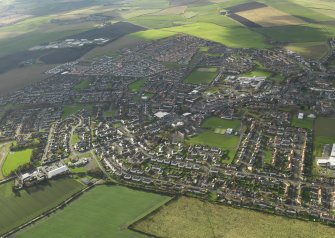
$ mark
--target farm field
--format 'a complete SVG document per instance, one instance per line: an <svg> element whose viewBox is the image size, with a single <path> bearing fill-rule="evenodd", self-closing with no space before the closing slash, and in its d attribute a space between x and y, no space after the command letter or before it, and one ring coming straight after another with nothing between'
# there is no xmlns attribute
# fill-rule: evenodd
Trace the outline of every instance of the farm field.
<svg viewBox="0 0 335 238"><path fill-rule="evenodd" d="M285 48L299 54L304 57L318 60L325 56L330 50L330 46L326 43L324 42L310 42L306 43L296 43L288 44Z"/></svg>
<svg viewBox="0 0 335 238"><path fill-rule="evenodd" d="M147 40L157 40L169 37L174 35L178 33L168 31L152 29L150 30L142 31L134 33L131 34L131 35L140 39Z"/></svg>
<svg viewBox="0 0 335 238"><path fill-rule="evenodd" d="M316 119L314 127L314 156L321 156L323 147L326 144L331 144L335 143L335 118L329 118L321 117Z"/></svg>
<svg viewBox="0 0 335 238"><path fill-rule="evenodd" d="M309 130L313 130L314 123L314 119L310 118L298 119L297 115L296 117L295 115L292 119L291 125L295 127L309 129Z"/></svg>
<svg viewBox="0 0 335 238"><path fill-rule="evenodd" d="M334 228L325 226L317 223L301 221L273 215L270 215L254 211L240 208L234 208L205 202L192 198L181 197L181 198L161 208L155 213L150 215L145 219L133 225L134 229L154 235L158 237L173 238L177 237L190 238L212 238L216 237L237 238L266 238L270 237L277 238L299 237L314 238L320 237L327 238L333 237L334 233Z"/></svg>
<svg viewBox="0 0 335 238"><path fill-rule="evenodd" d="M138 80L128 85L128 88L130 92L135 93L141 91L144 86L146 82L146 79L142 79Z"/></svg>
<svg viewBox="0 0 335 238"><path fill-rule="evenodd" d="M0 95L5 94L15 89L24 87L25 86L29 85L32 83L40 81L47 78L48 76L43 72L45 72L51 68L52 68L52 65L49 65L39 64L37 65L28 66L26 67L13 69L5 73L0 74L0 81L1 85L0 90Z"/></svg>
<svg viewBox="0 0 335 238"><path fill-rule="evenodd" d="M228 160L222 161L225 163L231 163L235 156L237 148L240 138L237 136L231 136L220 134L210 130L207 130L186 140L186 143L193 145L207 145L213 147L219 148L223 150L227 150L228 152Z"/></svg>
<svg viewBox="0 0 335 238"><path fill-rule="evenodd" d="M278 26L291 25L297 25L307 23L302 20L296 17L290 15L282 11L276 9L272 7L266 6L268 7L265 7L239 12L236 14L264 27Z"/></svg>
<svg viewBox="0 0 335 238"><path fill-rule="evenodd" d="M32 149L24 149L26 150L19 151L9 152L6 158L2 167L2 173L4 176L8 176L20 166L21 166L30 162L31 157L32 153Z"/></svg>
<svg viewBox="0 0 335 238"><path fill-rule="evenodd" d="M70 105L65 105L63 109L63 113L62 118L64 119L75 113L79 112L79 111L84 109L85 110L92 111L93 107L93 105L89 104L72 104Z"/></svg>
<svg viewBox="0 0 335 238"><path fill-rule="evenodd" d="M210 129L223 128L227 129L228 128L232 128L235 130L239 130L239 129L241 125L241 121L239 120L229 120L223 119L216 117L209 117L202 122L201 127L203 128Z"/></svg>
<svg viewBox="0 0 335 238"><path fill-rule="evenodd" d="M0 185L0 208L1 212L0 219L0 235L28 221L60 203L68 198L73 194L83 188L83 185L73 179L65 178L61 178L56 180L52 180L28 189L20 190L16 195L12 191L13 182L9 182Z"/></svg>
<svg viewBox="0 0 335 238"><path fill-rule="evenodd" d="M205 84L205 85L209 84L213 81L217 74L217 68L196 68L184 81L185 83L192 84Z"/></svg>
<svg viewBox="0 0 335 238"><path fill-rule="evenodd" d="M59 212L47 219L40 222L34 226L27 229L14 237L23 237L27 238L32 237L96 237L102 238L106 237L119 237L126 238L135 237L137 238L146 236L127 229L130 224L156 209L171 198L156 194L133 190L124 187L116 186L99 186L86 193L76 201L68 206L64 210Z"/></svg>

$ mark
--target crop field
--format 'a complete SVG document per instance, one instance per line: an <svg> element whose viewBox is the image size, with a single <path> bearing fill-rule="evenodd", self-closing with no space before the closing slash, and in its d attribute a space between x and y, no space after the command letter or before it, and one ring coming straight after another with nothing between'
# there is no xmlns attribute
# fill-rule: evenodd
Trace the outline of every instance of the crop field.
<svg viewBox="0 0 335 238"><path fill-rule="evenodd" d="M161 30L157 30L153 29L151 30L149 30L137 32L132 34L132 36L136 37L140 39L149 40L157 40L169 37L174 35L178 33L167 31Z"/></svg>
<svg viewBox="0 0 335 238"><path fill-rule="evenodd" d="M146 236L136 232L127 229L128 226L137 220L156 209L171 198L156 194L133 190L124 187L114 186L99 186L85 194L76 201L68 206L64 210L59 212L54 215L17 235L16 237L23 237L27 238L32 237L96 237L103 238L108 237L137 238Z"/></svg>
<svg viewBox="0 0 335 238"><path fill-rule="evenodd" d="M227 128L232 128L235 130L239 130L241 125L241 121L239 120L229 120L223 119L216 117L209 117L202 122L201 126L202 128L211 129L222 128L229 129Z"/></svg>
<svg viewBox="0 0 335 238"><path fill-rule="evenodd" d="M181 198L163 207L157 212L150 215L144 220L134 224L134 229L154 235L158 237L173 238L177 237L190 238L212 238L216 237L237 238L291 238L296 237L315 238L317 237L330 238L334 236L334 228L325 226L318 223L308 222L272 215L262 213L242 208L239 209L205 202L192 198L181 197Z"/></svg>
<svg viewBox="0 0 335 238"><path fill-rule="evenodd" d="M295 52L304 57L318 60L325 56L330 50L330 46L325 42L309 42L305 43L296 43L288 44L285 48L294 52Z"/></svg>
<svg viewBox="0 0 335 238"><path fill-rule="evenodd" d="M144 86L146 82L146 79L142 79L138 80L128 85L128 88L130 92L135 93L141 91Z"/></svg>
<svg viewBox="0 0 335 238"><path fill-rule="evenodd" d="M266 6L268 7L265 7L239 12L236 14L251 21L263 27L280 26L305 24L306 22L296 17L290 15L282 11L276 9L272 7Z"/></svg>
<svg viewBox="0 0 335 238"><path fill-rule="evenodd" d="M63 119L69 117L69 116L78 112L83 109L88 111L91 112L93 108L93 105L89 104L72 104L70 105L65 105L63 109L63 113L62 117Z"/></svg>
<svg viewBox="0 0 335 238"><path fill-rule="evenodd" d="M331 144L335 143L335 118L329 118L321 117L316 119L314 127L314 155L317 156L321 156L323 147L326 144Z"/></svg>
<svg viewBox="0 0 335 238"><path fill-rule="evenodd" d="M187 6L177 6L175 7L167 8L158 12L154 13L151 14L153 15L168 15L181 14L185 13L185 12L187 8Z"/></svg>
<svg viewBox="0 0 335 238"><path fill-rule="evenodd" d="M238 47L261 48L267 48L270 46L265 43L265 38L261 35L242 26L230 27L223 27L219 25L211 23L200 23L189 24L168 28L161 29L164 30L179 33L183 33L187 34L207 40L223 44L229 47L233 47L238 48Z"/></svg>
<svg viewBox="0 0 335 238"><path fill-rule="evenodd" d="M65 178L54 180L52 180L47 183L40 184L34 187L25 190L21 190L16 194L12 192L13 181L0 185L0 208L1 212L0 219L0 235L26 222L51 208L52 208L68 198L73 194L83 188L83 185L73 179Z"/></svg>
<svg viewBox="0 0 335 238"><path fill-rule="evenodd" d="M32 153L32 149L24 149L26 150L11 152L9 152L6 158L2 167L2 174L5 176L7 176L11 174L11 172L15 171L18 167L23 165L29 163L31 158Z"/></svg>
<svg viewBox="0 0 335 238"><path fill-rule="evenodd" d="M192 84L204 84L206 85L211 83L215 78L217 74L217 68L196 68L184 81L185 83Z"/></svg>
<svg viewBox="0 0 335 238"><path fill-rule="evenodd" d="M228 151L228 160L227 160L223 162L230 163L234 159L239 141L241 139L237 136L225 135L223 135L219 133L215 133L215 131L207 130L203 132L186 140L186 143L193 145L205 145L222 149Z"/></svg>

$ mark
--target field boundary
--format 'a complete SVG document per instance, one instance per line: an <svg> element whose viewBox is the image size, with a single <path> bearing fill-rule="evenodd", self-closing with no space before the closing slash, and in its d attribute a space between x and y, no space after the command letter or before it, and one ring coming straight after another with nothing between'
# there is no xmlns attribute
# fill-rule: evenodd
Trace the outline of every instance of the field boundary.
<svg viewBox="0 0 335 238"><path fill-rule="evenodd" d="M39 221L49 216L53 213L55 213L59 210L62 209L67 206L80 197L86 192L90 190L96 186L98 184L96 183L93 184L87 187L85 187L81 190L77 192L64 201L63 201L56 206L44 212L40 215L15 228L14 228L9 231L5 233L0 236L2 238L8 237L16 233L29 226L34 224Z"/></svg>

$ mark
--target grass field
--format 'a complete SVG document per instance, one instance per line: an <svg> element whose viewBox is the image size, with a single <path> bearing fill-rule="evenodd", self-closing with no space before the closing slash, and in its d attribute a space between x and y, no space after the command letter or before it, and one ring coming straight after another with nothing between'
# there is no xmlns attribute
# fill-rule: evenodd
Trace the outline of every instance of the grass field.
<svg viewBox="0 0 335 238"><path fill-rule="evenodd" d="M146 82L146 79L142 79L138 80L128 85L128 88L130 92L135 93L141 91L144 86Z"/></svg>
<svg viewBox="0 0 335 238"><path fill-rule="evenodd" d="M262 76L269 77L273 74L272 73L267 71L261 70L255 70L247 73L245 73L239 76L248 77L256 77L254 76L258 77Z"/></svg>
<svg viewBox="0 0 335 238"><path fill-rule="evenodd" d="M0 146L0 166L1 164L0 173L0 179L3 179L4 177L3 173L2 172L2 166L10 150L11 144L10 142L6 143L1 143Z"/></svg>
<svg viewBox="0 0 335 238"><path fill-rule="evenodd" d="M91 84L90 80L84 80L82 81L76 85L75 86L75 90L80 91L87 89L90 87L90 82Z"/></svg>
<svg viewBox="0 0 335 238"><path fill-rule="evenodd" d="M292 119L291 125L295 127L309 129L309 130L313 130L314 123L314 119L310 118L298 119L297 115L296 117L295 115Z"/></svg>
<svg viewBox="0 0 335 238"><path fill-rule="evenodd" d="M239 12L237 14L255 23L264 27L276 26L291 25L297 25L307 23L302 20L296 17L290 15L284 12L269 6L267 7L266 7L255 9Z"/></svg>
<svg viewBox="0 0 335 238"><path fill-rule="evenodd" d="M47 183L41 184L26 190L20 190L18 194L14 194L12 191L13 182L10 182L0 185L0 208L1 212L0 219L0 235L19 225L24 223L33 218L39 215L43 212L55 206L69 197L76 192L83 188L83 185L74 180L67 178L61 178L63 179L52 180Z"/></svg>
<svg viewBox="0 0 335 238"><path fill-rule="evenodd" d="M211 83L215 78L217 74L217 68L196 68L184 81L185 83L190 84L203 84L207 85Z"/></svg>
<svg viewBox="0 0 335 238"><path fill-rule="evenodd" d="M57 213L51 217L24 231L15 237L24 237L26 238L33 237L97 237L101 238L108 237L120 237L124 238L137 237L147 237L127 229L129 225L145 215L149 213L170 199L169 197L129 189L124 187L114 186L99 186L84 195L62 211Z"/></svg>
<svg viewBox="0 0 335 238"><path fill-rule="evenodd" d="M63 113L62 117L63 119L69 117L69 116L78 112L84 109L90 112L92 111L93 107L93 105L89 104L72 104L70 105L65 105L63 108Z"/></svg>
<svg viewBox="0 0 335 238"><path fill-rule="evenodd" d="M330 46L325 42L308 42L306 43L296 43L288 44L285 48L294 52L304 57L318 60L325 56L330 50Z"/></svg>
<svg viewBox="0 0 335 238"><path fill-rule="evenodd" d="M330 238L334 236L334 228L311 222L307 222L256 212L251 210L234 208L225 206L217 205L191 198L183 197L161 208L158 213L151 215L143 221L135 225L135 229L160 237L171 238L179 237L188 238L212 238L216 237L235 238L291 238L296 237L315 238L319 237Z"/></svg>
<svg viewBox="0 0 335 238"><path fill-rule="evenodd" d="M131 35L140 39L149 40L157 40L165 38L172 36L176 34L175 32L166 31L162 30L151 29L151 30L142 31L134 33L131 34Z"/></svg>
<svg viewBox="0 0 335 238"><path fill-rule="evenodd" d="M226 27L221 26L216 24L210 23L199 22L199 23L188 24L180 26L161 29L167 31L187 34L207 40L223 44L229 47L236 47L263 48L267 48L270 46L265 43L265 38L259 34L246 28L242 26Z"/></svg>
<svg viewBox="0 0 335 238"><path fill-rule="evenodd" d="M314 127L314 156L321 156L322 154L323 146L326 144L331 144L335 143L335 118L329 118L321 117L316 119Z"/></svg>
<svg viewBox="0 0 335 238"><path fill-rule="evenodd" d="M26 150L11 152L9 152L6 158L2 168L2 174L5 176L7 176L11 174L11 172L15 171L19 166L29 163L31 158L32 153L32 149L24 149Z"/></svg>
<svg viewBox="0 0 335 238"><path fill-rule="evenodd" d="M202 128L211 129L222 128L229 129L227 128L232 128L235 130L239 130L239 129L241 125L241 121L239 120L229 120L223 119L216 117L209 117L202 122L201 126Z"/></svg>
<svg viewBox="0 0 335 238"><path fill-rule="evenodd" d="M208 130L186 140L186 143L188 143L192 145L205 145L222 149L223 150L227 150L228 152L228 160L224 161L227 163L231 163L235 156L237 148L239 141L240 140L238 136L229 136L220 134L210 130Z"/></svg>

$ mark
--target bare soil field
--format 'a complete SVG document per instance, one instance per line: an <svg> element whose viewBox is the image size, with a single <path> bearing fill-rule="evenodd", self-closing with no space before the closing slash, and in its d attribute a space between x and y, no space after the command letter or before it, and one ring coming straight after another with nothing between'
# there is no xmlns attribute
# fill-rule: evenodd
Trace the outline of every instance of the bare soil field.
<svg viewBox="0 0 335 238"><path fill-rule="evenodd" d="M0 74L0 85L1 83L0 91L0 95L2 95L6 94L11 91L20 88L22 88L33 83L44 79L48 77L49 76L43 73L52 67L52 66L48 65L44 65L40 64L42 65L37 65L29 66L21 68L17 68L2 74Z"/></svg>
<svg viewBox="0 0 335 238"><path fill-rule="evenodd" d="M236 5L225 9L232 13L236 13L238 12L251 10L261 8L266 7L268 6L262 3L254 2L247 2L249 3L245 3L237 5Z"/></svg>
<svg viewBox="0 0 335 238"><path fill-rule="evenodd" d="M268 6L266 7L258 8L256 9L238 12L237 15L238 15L248 20L264 27L282 26L291 25L296 25L305 24L306 22L301 19L298 18L290 15L284 12Z"/></svg>

